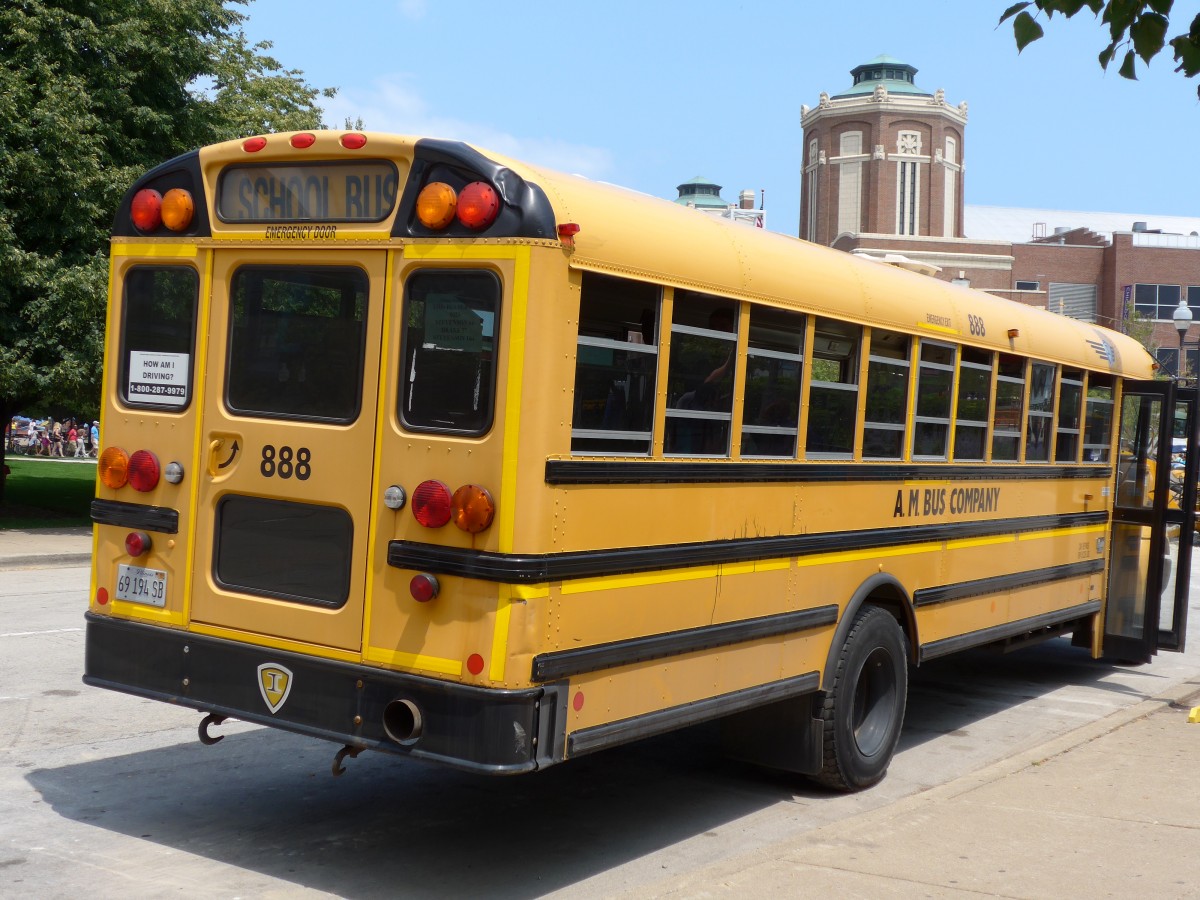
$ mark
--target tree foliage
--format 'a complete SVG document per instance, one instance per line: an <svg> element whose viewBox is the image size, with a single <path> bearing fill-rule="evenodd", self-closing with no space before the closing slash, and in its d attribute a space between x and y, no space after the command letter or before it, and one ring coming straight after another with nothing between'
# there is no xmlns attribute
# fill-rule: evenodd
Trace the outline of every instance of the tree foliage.
<svg viewBox="0 0 1200 900"><path fill-rule="evenodd" d="M0 7L0 423L21 409L92 414L98 405L108 271L106 245L113 215L125 190L140 174L163 161L207 143L263 132L321 127L317 96L333 94L310 87L298 70L285 69L266 52L270 44L249 45L242 29L244 0L6 0Z"/></svg>
<svg viewBox="0 0 1200 900"><path fill-rule="evenodd" d="M1146 65L1169 44L1173 52L1177 71L1190 78L1200 73L1200 12L1193 18L1188 31L1167 39L1174 0L1031 0L1012 5L1001 15L1000 24L1011 18L1018 52L1045 35L1038 18L1044 16L1048 22L1057 14L1069 19L1085 9L1093 13L1108 29L1110 40L1097 57L1104 71L1120 55L1119 74L1124 78L1136 80L1136 61L1139 57Z"/></svg>

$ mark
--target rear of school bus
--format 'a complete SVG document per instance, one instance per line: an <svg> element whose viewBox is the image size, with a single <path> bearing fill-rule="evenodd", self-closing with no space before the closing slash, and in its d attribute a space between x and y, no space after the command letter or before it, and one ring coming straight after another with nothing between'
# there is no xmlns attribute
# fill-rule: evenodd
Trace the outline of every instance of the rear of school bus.
<svg viewBox="0 0 1200 900"><path fill-rule="evenodd" d="M87 621L86 683L192 707L204 714L200 737L210 742L224 716L262 723L344 744L348 753L371 747L489 772L523 772L563 757L565 697L556 685L529 682L529 636L518 614L522 590L501 578L471 579L469 562L512 552L522 484L541 484L544 449L528 436L546 430L536 398L545 375L525 370L524 342L563 324L525 304L532 283L566 286L565 257L548 200L540 188L460 143L320 131L262 137L210 147L164 164L132 185L118 212L113 236L102 428L104 451L92 514L96 525L92 596ZM532 452L519 457L516 440L522 433Z"/></svg>

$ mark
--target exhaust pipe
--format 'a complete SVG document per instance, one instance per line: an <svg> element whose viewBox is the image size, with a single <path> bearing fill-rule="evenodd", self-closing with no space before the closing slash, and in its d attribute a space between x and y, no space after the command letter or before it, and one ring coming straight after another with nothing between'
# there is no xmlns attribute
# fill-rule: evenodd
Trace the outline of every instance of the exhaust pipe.
<svg viewBox="0 0 1200 900"><path fill-rule="evenodd" d="M392 701L385 707L382 723L385 732L390 739L401 745L412 745L420 738L423 730L423 715L421 709L411 700L400 698Z"/></svg>

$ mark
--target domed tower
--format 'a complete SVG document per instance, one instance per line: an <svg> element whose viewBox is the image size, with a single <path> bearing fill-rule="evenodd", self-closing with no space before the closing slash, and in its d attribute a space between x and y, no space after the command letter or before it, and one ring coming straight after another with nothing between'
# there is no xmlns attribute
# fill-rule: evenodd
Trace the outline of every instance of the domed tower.
<svg viewBox="0 0 1200 900"><path fill-rule="evenodd" d="M880 56L852 70L853 83L847 90L832 96L822 91L818 107L802 106L803 150L799 237L830 246L841 234L947 238L963 238L963 161L967 103L949 106L941 89L931 94L915 85L916 68L888 56Z"/></svg>
<svg viewBox="0 0 1200 900"><path fill-rule="evenodd" d="M706 211L726 209L729 205L720 195L722 187L701 176L697 176L677 186L678 196L674 202L681 205L693 207Z"/></svg>

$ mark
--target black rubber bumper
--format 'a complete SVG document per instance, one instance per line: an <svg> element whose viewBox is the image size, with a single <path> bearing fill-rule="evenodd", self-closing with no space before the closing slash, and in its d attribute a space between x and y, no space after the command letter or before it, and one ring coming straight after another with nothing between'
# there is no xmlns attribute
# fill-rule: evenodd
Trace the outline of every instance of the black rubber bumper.
<svg viewBox="0 0 1200 900"><path fill-rule="evenodd" d="M545 685L525 690L493 690L301 655L88 613L84 683L278 728L360 748L369 748L488 774L513 774L535 770L562 760L566 714L566 685ZM264 668L276 687L284 686L279 670L286 670L287 697L272 713L267 700L279 698L259 687ZM403 741L396 739L397 723L419 723L415 737L405 732Z"/></svg>

